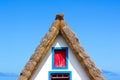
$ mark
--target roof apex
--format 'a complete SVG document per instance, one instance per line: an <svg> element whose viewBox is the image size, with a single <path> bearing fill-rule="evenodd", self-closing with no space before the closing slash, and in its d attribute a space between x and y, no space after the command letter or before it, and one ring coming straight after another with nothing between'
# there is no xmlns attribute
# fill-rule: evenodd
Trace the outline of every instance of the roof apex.
<svg viewBox="0 0 120 80"><path fill-rule="evenodd" d="M64 20L64 14L57 14L55 20Z"/></svg>

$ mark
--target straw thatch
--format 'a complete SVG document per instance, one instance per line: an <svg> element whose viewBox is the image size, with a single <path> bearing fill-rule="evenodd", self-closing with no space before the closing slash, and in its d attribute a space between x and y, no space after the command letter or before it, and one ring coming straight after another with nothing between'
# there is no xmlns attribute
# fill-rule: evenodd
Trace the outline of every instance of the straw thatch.
<svg viewBox="0 0 120 80"><path fill-rule="evenodd" d="M34 53L31 57L30 60L29 60L20 74L20 77L19 75L18 80L29 80L36 70L40 64L42 60L45 56L47 52L51 47L52 44L58 35L61 34L64 38L67 43L72 50L79 62L82 66L85 71L91 80L104 80L104 79L101 74L100 70L96 67L94 63L86 53L82 47L81 46L79 42L78 38L76 38L75 34L74 34L64 21L63 18L64 15L60 14L56 15L56 18L49 30L46 34L45 36L40 43L40 44L36 49Z"/></svg>

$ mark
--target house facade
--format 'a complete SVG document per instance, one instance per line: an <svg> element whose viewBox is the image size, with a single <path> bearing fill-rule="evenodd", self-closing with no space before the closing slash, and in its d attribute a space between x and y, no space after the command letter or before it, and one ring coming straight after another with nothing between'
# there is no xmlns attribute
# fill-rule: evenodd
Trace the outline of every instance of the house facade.
<svg viewBox="0 0 120 80"><path fill-rule="evenodd" d="M104 79L101 74L100 70L96 67L93 61L91 61L90 57L89 57L81 46L79 42L79 41L75 35L67 25L64 21L63 16L63 14L57 14L56 17L55 21L54 21L49 30L44 37L41 42L36 49L34 53L29 60L22 71L21 72L19 78L18 76L18 80L104 80Z"/></svg>

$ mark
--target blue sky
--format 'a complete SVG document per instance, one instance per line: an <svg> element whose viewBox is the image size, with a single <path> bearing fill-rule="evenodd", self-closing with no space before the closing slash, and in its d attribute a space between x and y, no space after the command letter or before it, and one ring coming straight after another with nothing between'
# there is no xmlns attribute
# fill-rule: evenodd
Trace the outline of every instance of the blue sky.
<svg viewBox="0 0 120 80"><path fill-rule="evenodd" d="M120 58L120 1L118 0L1 0L0 3L0 72L4 72L13 73L19 74L19 73L29 59L29 58L33 53L35 49L38 45L45 34L48 30L54 20L57 13L62 13L66 16L64 18L66 22L79 39L81 44L84 48L88 54L98 67L101 69L117 72L120 72L120 62L119 64Z"/></svg>

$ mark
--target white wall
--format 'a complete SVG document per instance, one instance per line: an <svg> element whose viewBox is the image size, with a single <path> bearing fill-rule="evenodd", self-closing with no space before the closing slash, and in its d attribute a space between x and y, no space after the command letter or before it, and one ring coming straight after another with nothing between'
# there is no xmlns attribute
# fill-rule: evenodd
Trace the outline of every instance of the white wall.
<svg viewBox="0 0 120 80"><path fill-rule="evenodd" d="M56 70L57 69L53 70L52 69L52 49L50 49L47 53L47 54L43 60L42 61L38 68L34 74L31 78L30 80L48 80L48 75L49 71L71 71L72 73L72 80L90 80L85 72L82 67L77 60L77 59L74 54L68 46L65 41L61 35L59 35L56 39L52 46L53 47L68 47L68 69Z"/></svg>

